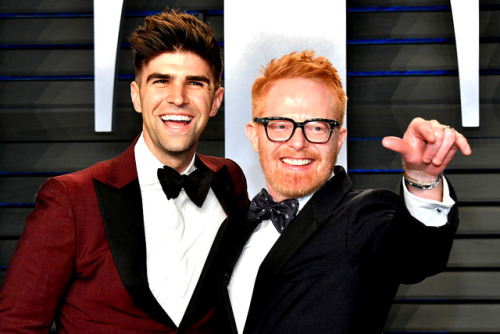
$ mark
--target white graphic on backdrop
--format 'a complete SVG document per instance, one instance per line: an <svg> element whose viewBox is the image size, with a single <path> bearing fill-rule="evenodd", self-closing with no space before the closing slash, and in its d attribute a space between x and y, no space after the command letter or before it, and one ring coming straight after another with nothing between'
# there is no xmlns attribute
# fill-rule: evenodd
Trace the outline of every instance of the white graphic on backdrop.
<svg viewBox="0 0 500 334"><path fill-rule="evenodd" d="M318 54L327 56L338 69L345 88L346 76L346 1L337 1L309 0L305 8L302 1L293 0L284 2L264 0L255 0L251 2L243 2L232 0L224 0L225 58L225 148L226 156L235 160L241 165L248 179L250 197L258 192L264 184L264 180L257 157L245 135L244 126L251 116L250 88L257 74L257 69L266 64L269 60L295 50L314 49ZM124 4L124 0L112 0L102 1L94 0L95 76L95 132L109 132L113 130L114 110L114 95L116 79L116 64L119 47L120 27ZM479 127L479 0L450 0L456 37L462 116L462 125L468 127ZM338 163L347 168L347 159L345 146L339 155Z"/></svg>

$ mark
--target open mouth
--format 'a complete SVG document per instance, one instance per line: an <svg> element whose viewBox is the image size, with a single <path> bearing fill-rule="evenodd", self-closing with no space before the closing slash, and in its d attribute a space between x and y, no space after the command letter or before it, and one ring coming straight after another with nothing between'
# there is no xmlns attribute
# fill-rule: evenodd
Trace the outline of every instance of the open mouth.
<svg viewBox="0 0 500 334"><path fill-rule="evenodd" d="M281 160L283 163L295 166L301 166L308 165L312 163L312 159L298 159L286 158L282 158Z"/></svg>
<svg viewBox="0 0 500 334"><path fill-rule="evenodd" d="M178 123L184 125L188 125L191 121L194 118L186 115L164 115L162 116L161 117L162 121L167 122Z"/></svg>

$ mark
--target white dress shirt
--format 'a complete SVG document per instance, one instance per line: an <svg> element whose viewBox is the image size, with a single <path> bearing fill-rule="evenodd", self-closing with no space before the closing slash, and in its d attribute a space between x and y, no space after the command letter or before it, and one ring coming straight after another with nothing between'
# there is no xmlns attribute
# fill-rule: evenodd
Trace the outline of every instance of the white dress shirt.
<svg viewBox="0 0 500 334"><path fill-rule="evenodd" d="M141 191L142 199L147 256L147 273L149 286L156 299L176 325L180 324L197 283L216 234L221 224L227 216L211 188L201 209L190 201L183 188L180 193L178 198L168 200L157 177L157 170L163 167L162 163L149 151L141 134L134 149L139 182ZM196 169L193 156L191 163L187 169L181 174L189 174Z"/></svg>
<svg viewBox="0 0 500 334"><path fill-rule="evenodd" d="M240 256L234 268L228 287L228 291L238 332L242 334L249 309L254 287L259 268L264 259L281 235L276 229L270 220L265 220L258 225L244 247ZM412 194L407 189L404 185L404 197L407 208L411 215L428 226L433 226L437 227L446 224L449 211L454 204L454 200L450 197L448 184L445 178L443 178L443 191L444 197L442 202L423 199ZM302 198L299 198L299 212L314 194L310 194Z"/></svg>

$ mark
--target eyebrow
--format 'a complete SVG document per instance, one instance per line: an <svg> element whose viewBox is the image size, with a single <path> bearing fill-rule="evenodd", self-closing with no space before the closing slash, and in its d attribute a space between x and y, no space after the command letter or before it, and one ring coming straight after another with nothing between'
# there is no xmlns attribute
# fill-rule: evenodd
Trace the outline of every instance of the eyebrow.
<svg viewBox="0 0 500 334"><path fill-rule="evenodd" d="M159 79L164 79L171 80L175 78L175 76L171 74L153 73L147 77L146 82L147 83L151 82L152 80ZM210 85L211 81L207 76L201 75L189 75L185 77L186 81L198 81L203 82L209 85Z"/></svg>
<svg viewBox="0 0 500 334"><path fill-rule="evenodd" d="M148 83L153 80L158 79L172 79L174 76L170 74L153 73L149 75L146 80L146 83Z"/></svg>
<svg viewBox="0 0 500 334"><path fill-rule="evenodd" d="M210 80L207 76L201 75L188 75L186 78L187 81L198 81L203 82L209 85L210 85L211 81Z"/></svg>

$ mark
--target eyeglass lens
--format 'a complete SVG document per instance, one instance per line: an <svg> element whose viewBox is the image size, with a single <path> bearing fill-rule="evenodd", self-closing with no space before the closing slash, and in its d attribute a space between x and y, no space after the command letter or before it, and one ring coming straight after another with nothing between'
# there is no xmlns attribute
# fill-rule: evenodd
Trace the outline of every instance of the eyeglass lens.
<svg viewBox="0 0 500 334"><path fill-rule="evenodd" d="M306 139L312 142L319 143L323 143L329 140L331 130L330 126L327 122L317 121L309 121L304 124L303 129ZM267 127L267 133L270 140L277 141L286 141L290 139L293 135L294 131L294 126L293 122L286 120L273 120L268 122Z"/></svg>

